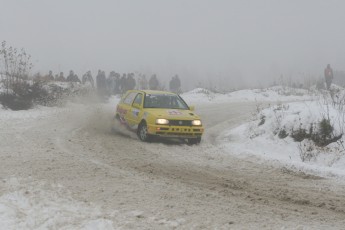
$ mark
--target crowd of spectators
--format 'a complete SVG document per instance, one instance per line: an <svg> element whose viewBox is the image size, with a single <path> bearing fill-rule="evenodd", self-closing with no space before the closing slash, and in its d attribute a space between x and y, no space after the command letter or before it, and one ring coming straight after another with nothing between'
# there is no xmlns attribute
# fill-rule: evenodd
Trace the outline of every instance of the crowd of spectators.
<svg viewBox="0 0 345 230"><path fill-rule="evenodd" d="M69 74L66 78L63 72L58 73L54 76L51 70L47 75L41 76L40 74L36 74L33 81L40 82L69 82L77 84L89 85L93 89L97 90L98 93L102 95L111 95L122 94L129 90L135 89L150 90L164 90L164 86L160 82L156 74L153 74L147 81L146 75L142 74L126 73L121 74L112 70L107 77L105 71L100 70L99 69L94 81L91 71L87 71L86 73L82 75L81 80L76 73L75 75L74 70L70 70ZM181 82L177 74L170 79L169 85L169 89L171 92L180 93L181 91Z"/></svg>

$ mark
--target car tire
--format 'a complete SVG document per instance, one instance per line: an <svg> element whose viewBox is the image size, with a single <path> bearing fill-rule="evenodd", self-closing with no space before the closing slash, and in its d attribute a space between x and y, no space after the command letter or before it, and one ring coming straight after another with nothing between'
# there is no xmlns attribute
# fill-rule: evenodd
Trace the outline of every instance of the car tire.
<svg viewBox="0 0 345 230"><path fill-rule="evenodd" d="M196 137L198 138L192 138L188 139L188 144L191 145L195 145L200 144L201 140L201 137Z"/></svg>
<svg viewBox="0 0 345 230"><path fill-rule="evenodd" d="M147 126L145 122L141 122L139 125L137 133L138 136L141 141L148 142L151 140L151 136L152 135L148 134Z"/></svg>

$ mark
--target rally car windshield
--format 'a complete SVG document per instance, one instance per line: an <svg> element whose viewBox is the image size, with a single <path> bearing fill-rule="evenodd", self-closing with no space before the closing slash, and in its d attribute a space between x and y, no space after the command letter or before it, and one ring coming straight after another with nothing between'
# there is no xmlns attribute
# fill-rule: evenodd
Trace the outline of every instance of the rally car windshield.
<svg viewBox="0 0 345 230"><path fill-rule="evenodd" d="M144 104L144 108L158 108L177 109L185 109L185 110L189 109L187 105L181 98L176 95L170 94L146 94L145 97Z"/></svg>

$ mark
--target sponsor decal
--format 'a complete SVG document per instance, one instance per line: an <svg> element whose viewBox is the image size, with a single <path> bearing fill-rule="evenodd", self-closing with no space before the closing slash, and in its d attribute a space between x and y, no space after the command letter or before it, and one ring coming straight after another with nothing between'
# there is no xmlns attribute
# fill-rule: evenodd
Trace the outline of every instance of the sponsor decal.
<svg viewBox="0 0 345 230"><path fill-rule="evenodd" d="M168 113L170 115L182 115L182 112L178 110L169 110Z"/></svg>
<svg viewBox="0 0 345 230"><path fill-rule="evenodd" d="M133 109L132 112L133 116L138 117L140 110L136 109Z"/></svg>

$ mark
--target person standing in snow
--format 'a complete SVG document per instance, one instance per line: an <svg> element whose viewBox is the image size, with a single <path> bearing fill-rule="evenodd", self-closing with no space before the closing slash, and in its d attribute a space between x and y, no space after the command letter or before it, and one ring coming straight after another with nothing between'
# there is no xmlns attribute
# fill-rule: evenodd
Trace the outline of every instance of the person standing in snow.
<svg viewBox="0 0 345 230"><path fill-rule="evenodd" d="M115 90L115 79L116 73L115 71L111 71L109 74L107 81L107 86L108 94L113 95Z"/></svg>
<svg viewBox="0 0 345 230"><path fill-rule="evenodd" d="M89 71L85 73L82 77L82 84L87 84L87 83L91 85L93 89L94 87L94 81L92 76L91 71Z"/></svg>
<svg viewBox="0 0 345 230"><path fill-rule="evenodd" d="M127 80L127 75L124 73L121 78L120 81L120 86L121 92L122 94L126 92L127 90L127 84L126 86Z"/></svg>
<svg viewBox="0 0 345 230"><path fill-rule="evenodd" d="M324 71L325 80L326 84L327 90L329 90L333 79L333 71L331 67L330 68L330 64L328 64Z"/></svg>
<svg viewBox="0 0 345 230"><path fill-rule="evenodd" d="M96 79L98 94L103 97L106 95L106 79L105 72L100 70L99 69L97 76L96 75Z"/></svg>
<svg viewBox="0 0 345 230"><path fill-rule="evenodd" d="M54 81L55 80L53 74L51 70L50 70L48 74L48 75L45 76L45 81L47 82Z"/></svg>
<svg viewBox="0 0 345 230"><path fill-rule="evenodd" d="M135 89L136 83L135 79L134 78L134 73L128 73L126 81L127 90L131 90Z"/></svg>
<svg viewBox="0 0 345 230"><path fill-rule="evenodd" d="M81 83L80 79L79 78L74 72L73 70L70 70L70 72L66 80L68 82L72 82Z"/></svg>
<svg viewBox="0 0 345 230"><path fill-rule="evenodd" d="M120 77L121 77L119 73L115 73L115 84L114 93L116 94L120 94L120 85L121 87L120 81L121 83Z"/></svg>
<svg viewBox="0 0 345 230"><path fill-rule="evenodd" d="M153 74L149 80L149 86L150 90L158 90L159 85L159 81L158 80L156 74Z"/></svg>
<svg viewBox="0 0 345 230"><path fill-rule="evenodd" d="M148 83L145 75L142 75L139 81L140 89L145 90L148 88Z"/></svg>
<svg viewBox="0 0 345 230"><path fill-rule="evenodd" d="M170 91L176 93L180 93L181 89L181 82L177 74L176 76L175 74L174 78L173 76L169 83L169 87Z"/></svg>
<svg viewBox="0 0 345 230"><path fill-rule="evenodd" d="M74 75L74 71L72 70L70 70L69 74L66 79L67 82L73 82Z"/></svg>
<svg viewBox="0 0 345 230"><path fill-rule="evenodd" d="M56 78L56 82L57 81L63 82L67 80L65 78L63 72L60 72L60 75Z"/></svg>

